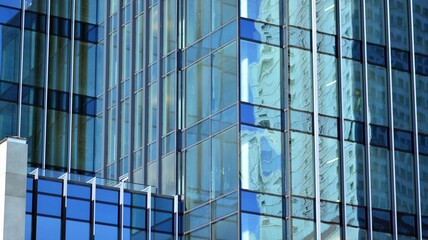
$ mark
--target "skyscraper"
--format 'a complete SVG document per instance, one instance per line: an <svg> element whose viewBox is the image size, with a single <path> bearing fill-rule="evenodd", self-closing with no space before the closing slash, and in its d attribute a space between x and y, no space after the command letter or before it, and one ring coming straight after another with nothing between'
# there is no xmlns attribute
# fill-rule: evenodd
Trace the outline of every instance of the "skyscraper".
<svg viewBox="0 0 428 240"><path fill-rule="evenodd" d="M28 167L115 180L127 178L129 182L154 186L161 195L179 195L182 205L182 233L185 239L417 239L428 238L428 86L428 2L424 0L184 0L25 0L20 1L0 0L0 137L15 135L28 139Z"/></svg>

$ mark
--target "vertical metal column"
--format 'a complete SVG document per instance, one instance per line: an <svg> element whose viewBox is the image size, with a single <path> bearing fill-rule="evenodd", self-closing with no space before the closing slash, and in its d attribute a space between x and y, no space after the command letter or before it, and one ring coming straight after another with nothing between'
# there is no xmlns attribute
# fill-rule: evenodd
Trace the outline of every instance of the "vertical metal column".
<svg viewBox="0 0 428 240"><path fill-rule="evenodd" d="M112 50L117 52L117 60L116 62L118 71L116 73L117 80L117 84L115 89L117 98L115 116L116 114L116 146L113 147L116 148L115 154L116 153L114 161L116 165L115 174L116 179L121 175L120 172L121 147L123 139L121 134L123 130L121 127L122 117L122 88L124 87L122 83L122 64L123 60L122 53L127 49L122 49L124 40L122 35L123 29L123 24L124 22L122 17L123 5L123 0L117 0L118 7L117 12L118 23L118 27L116 31L117 35L117 47L118 48L114 49L114 45ZM110 178L109 176L106 177Z"/></svg>
<svg viewBox="0 0 428 240"><path fill-rule="evenodd" d="M48 0L47 5L47 9L46 30L46 43L45 48L46 46L45 53L46 60L45 63L45 78L44 99L43 126L43 142L42 147L43 145L42 156L42 169L45 169L46 165L46 151L47 145L46 147L47 139L47 120L48 106L49 73L49 59L50 27L50 14L51 0Z"/></svg>
<svg viewBox="0 0 428 240"><path fill-rule="evenodd" d="M179 197L180 196L176 195L174 197L174 210L174 238L175 240L179 240L179 207Z"/></svg>
<svg viewBox="0 0 428 240"><path fill-rule="evenodd" d="M26 0L21 0L21 16L20 37L20 55L19 72L18 103L18 131L17 133L18 137L21 137L21 133L22 113L22 97L23 77L23 65L24 53L25 33L25 17L26 11L25 13L26 7Z"/></svg>
<svg viewBox="0 0 428 240"><path fill-rule="evenodd" d="M142 143L143 149L142 158L143 178L143 182L146 183L147 181L147 167L148 159L147 161L148 151L147 142L148 136L147 138L148 126L148 112L147 108L149 91L148 90L148 78L149 74L148 67L149 57L148 53L149 43L149 38L146 36L149 36L149 20L150 22L149 13L149 0L140 0L144 2L144 19L143 36L145 36L143 42L143 56L144 54L143 63L143 99L142 104L143 108L142 112L143 116L142 121L143 130L142 137Z"/></svg>
<svg viewBox="0 0 428 240"><path fill-rule="evenodd" d="M152 187L150 186L148 186L147 191L147 219L148 240L152 240L152 234L151 230L152 226L152 208L151 203Z"/></svg>
<svg viewBox="0 0 428 240"><path fill-rule="evenodd" d="M413 117L412 115L413 123L413 139L414 159L415 165L414 165L416 188L416 214L417 218L416 227L417 235L418 239L422 240L422 221L421 204L422 198L421 200L420 171L419 146L418 137L419 136L418 129L418 119L417 96L417 86L416 75L415 52L414 33L413 4L413 0L408 0L409 24L409 29L410 60L411 82L411 86Z"/></svg>
<svg viewBox="0 0 428 240"><path fill-rule="evenodd" d="M312 0L311 12L312 14L311 18L312 26L312 58L313 98L313 116L314 151L314 163L315 185L315 217L316 235L316 239L321 240L321 224L320 219L321 215L320 206L320 171L319 148L319 134L318 111L318 91L317 60L318 56L317 49L317 32L316 9L316 0Z"/></svg>
<svg viewBox="0 0 428 240"><path fill-rule="evenodd" d="M96 217L96 177L95 177L86 182L91 184L91 203L92 207L91 218L91 226L92 224L90 231L92 232L91 235L91 239L95 239L96 229L96 223L95 225Z"/></svg>
<svg viewBox="0 0 428 240"><path fill-rule="evenodd" d="M364 103L363 107L364 113L364 131L365 153L365 163L366 183L365 183L367 191L366 193L367 215L368 240L373 239L372 216L371 188L371 174L370 165L371 161L370 156L370 138L369 133L370 125L368 115L369 117L368 82L368 77L367 48L367 31L366 12L366 8L365 1L361 1L361 7L362 17L361 15L362 23L362 53L363 85L363 91Z"/></svg>
<svg viewBox="0 0 428 240"><path fill-rule="evenodd" d="M135 5L136 5L135 1L130 1L131 17L130 24L131 32L130 57L131 55L130 64L130 74L129 78L131 91L130 89L129 104L129 115L127 116L129 119L129 126L128 143L129 141L128 150L128 168L129 178L130 182L134 182L133 172L134 168L134 150L135 114L136 113L135 108L135 57L137 53L135 52L136 40L137 37L136 32L136 23L135 25L136 17L135 19L136 14Z"/></svg>
<svg viewBox="0 0 428 240"><path fill-rule="evenodd" d="M104 57L103 61L104 69L104 81L103 94L104 98L103 105L103 123L102 134L103 138L102 145L102 152L101 150L102 157L103 167L102 165L103 172L102 177L106 177L107 166L108 160L107 162L108 153L107 155L108 147L108 132L109 134L108 125L108 108L109 96L108 92L109 82L109 57L110 51L109 47L111 44L109 39L110 21L110 5L111 1L105 1L104 12L105 16L104 23L105 27L104 32Z"/></svg>
<svg viewBox="0 0 428 240"><path fill-rule="evenodd" d="M392 215L393 235L393 239L398 239L397 222L397 211L396 188L395 157L395 141L394 130L393 107L392 79L391 54L391 38L390 33L391 29L390 24L390 7L389 0L386 0L385 10L386 20L386 36L387 64L388 100L389 113L388 115L390 124L389 129L390 151L391 169L392 201Z"/></svg>
<svg viewBox="0 0 428 240"><path fill-rule="evenodd" d="M72 141L72 135L73 113L73 104L74 82L74 61L75 39L75 32L76 4L76 0L72 0L72 4L71 11L72 11L71 18L71 37L70 62L70 81L69 104L69 119L68 134L69 132L68 139L68 148L67 146L68 151L67 160L68 160L67 167L67 172L70 173L71 171L71 167L72 161L71 163Z"/></svg>

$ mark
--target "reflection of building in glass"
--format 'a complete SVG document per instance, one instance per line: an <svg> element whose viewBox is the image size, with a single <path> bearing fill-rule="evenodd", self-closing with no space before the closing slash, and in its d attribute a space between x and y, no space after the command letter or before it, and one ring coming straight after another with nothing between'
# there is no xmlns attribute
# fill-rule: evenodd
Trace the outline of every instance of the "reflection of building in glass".
<svg viewBox="0 0 428 240"><path fill-rule="evenodd" d="M42 0L20 1L0 0L0 137L17 136L27 139L28 148L28 169L40 171L40 179L36 180L35 173L28 175L27 198L27 239L46 239L46 225L58 226L51 230L62 238L97 239L181 237L187 239L428 239L428 95L428 2L424 0L322 0L164 0L160 1L146 0ZM157 189L153 202L140 200L149 194L135 187L147 185ZM93 190L106 189L103 200L91 200ZM45 192L43 184L59 186L57 192ZM108 184L91 185L89 179L107 179ZM70 229L86 229L78 236L67 235ZM85 210L77 215L69 211L78 205ZM80 178L64 181L63 172ZM55 199L55 206L44 205L46 198ZM64 190L63 185L84 190ZM97 208L109 210L105 215Z"/></svg>

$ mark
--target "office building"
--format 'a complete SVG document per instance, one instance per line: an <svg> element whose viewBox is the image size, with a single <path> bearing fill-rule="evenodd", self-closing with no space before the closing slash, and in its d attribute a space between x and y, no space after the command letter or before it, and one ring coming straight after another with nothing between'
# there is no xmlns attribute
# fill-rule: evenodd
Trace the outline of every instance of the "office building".
<svg viewBox="0 0 428 240"><path fill-rule="evenodd" d="M118 181L126 178L128 183L149 185L168 200L178 194L180 201L180 238L193 239L428 239L428 92L428 2L424 0L114 0L28 0L24 1L0 0L0 137L15 135L27 139L29 170L56 171ZM118 236L125 236L122 223L117 222ZM168 232L174 232L177 225L172 224Z"/></svg>

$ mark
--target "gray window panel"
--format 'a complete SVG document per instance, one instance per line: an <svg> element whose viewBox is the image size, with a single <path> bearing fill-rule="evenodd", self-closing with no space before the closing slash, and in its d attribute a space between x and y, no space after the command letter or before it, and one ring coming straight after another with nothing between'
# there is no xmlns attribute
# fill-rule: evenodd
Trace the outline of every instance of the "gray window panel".
<svg viewBox="0 0 428 240"><path fill-rule="evenodd" d="M341 15L342 19L341 20L342 36L345 37L358 40L361 39L361 16L360 1L358 0L341 0Z"/></svg>
<svg viewBox="0 0 428 240"><path fill-rule="evenodd" d="M315 169L314 156L314 143L313 136L311 135L300 133L295 132L291 132L290 138L290 142L291 174L291 191L293 195L311 197L315 197L315 189L314 185L315 179L315 174L314 167Z"/></svg>
<svg viewBox="0 0 428 240"><path fill-rule="evenodd" d="M285 225L284 221L280 218L264 216L249 214L245 213L241 213L241 239L283 239L284 225Z"/></svg>
<svg viewBox="0 0 428 240"><path fill-rule="evenodd" d="M315 239L316 237L315 222L312 220L303 220L295 218L292 218L291 221L292 229L292 233L293 239Z"/></svg>
<svg viewBox="0 0 428 240"><path fill-rule="evenodd" d="M279 25L280 23L280 17L281 1L277 0L240 0L241 13L241 17L252 19L264 22L273 23Z"/></svg>
<svg viewBox="0 0 428 240"><path fill-rule="evenodd" d="M291 25L300 27L308 29L311 29L311 0L304 0L300 1L289 1L288 14L287 13L289 24Z"/></svg>
<svg viewBox="0 0 428 240"><path fill-rule="evenodd" d="M294 48L290 48L289 57L290 60L289 65L289 75L290 107L294 109L313 112L313 84L312 77L313 79L312 66L312 52Z"/></svg>
<svg viewBox="0 0 428 240"><path fill-rule="evenodd" d="M316 5L317 5L316 13L317 23L317 31L332 34L336 34L336 7L335 0L325 0L323 1L317 1Z"/></svg>

